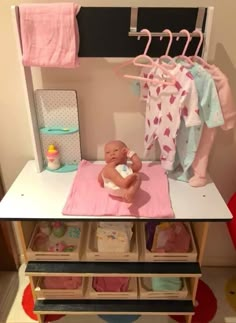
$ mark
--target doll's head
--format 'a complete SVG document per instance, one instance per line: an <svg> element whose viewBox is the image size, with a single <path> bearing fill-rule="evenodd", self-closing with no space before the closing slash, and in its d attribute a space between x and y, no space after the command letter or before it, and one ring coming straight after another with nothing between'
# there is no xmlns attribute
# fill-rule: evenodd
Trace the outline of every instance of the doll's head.
<svg viewBox="0 0 236 323"><path fill-rule="evenodd" d="M115 141L111 141L105 144L104 149L104 158L107 164L108 163L114 162L116 165L126 163L127 161L127 147L124 142L117 140L113 140Z"/></svg>

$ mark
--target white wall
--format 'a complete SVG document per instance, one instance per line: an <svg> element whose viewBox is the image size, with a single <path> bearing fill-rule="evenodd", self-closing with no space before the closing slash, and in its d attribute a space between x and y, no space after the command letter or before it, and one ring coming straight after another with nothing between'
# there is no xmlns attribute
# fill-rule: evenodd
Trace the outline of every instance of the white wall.
<svg viewBox="0 0 236 323"><path fill-rule="evenodd" d="M104 59L82 59L80 68L76 70L42 69L34 69L34 82L35 88L77 89L79 98L82 145L83 158L94 159L102 159L102 147L105 141L115 137L123 140L141 155L143 150L143 106L133 94L128 81L114 77L112 68L114 65L109 63ZM0 36L2 43L0 55L0 109L1 113L0 124L0 163L6 188L9 187L27 160L33 157L27 116L25 106L22 83L11 19L10 6L14 4L18 4L24 1L17 1L1 0L0 19L1 23ZM216 0L213 32L210 50L210 60L220 67L229 77L235 95L236 93L236 45L231 32L236 26L235 18L236 6L235 0L228 0L227 4L220 0ZM219 131L212 154L209 168L211 175L226 201L236 189L236 180L235 169L236 159L235 152L236 148L234 131L227 133ZM205 263L223 263L230 264L235 263L235 255L224 224L212 224L208 241Z"/></svg>

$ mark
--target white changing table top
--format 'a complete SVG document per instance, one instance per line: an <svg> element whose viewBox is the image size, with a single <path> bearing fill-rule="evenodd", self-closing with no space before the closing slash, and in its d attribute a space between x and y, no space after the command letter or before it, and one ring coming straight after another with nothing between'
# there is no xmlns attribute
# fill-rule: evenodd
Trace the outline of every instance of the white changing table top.
<svg viewBox="0 0 236 323"><path fill-rule="evenodd" d="M36 172L35 164L33 160L27 163L3 199L0 204L0 219L18 220L37 219L60 219L67 220L72 219L74 220L79 218L87 220L90 219L137 219L134 217L124 217L106 216L102 217L88 216L81 217L69 216L65 216L61 213L70 190L76 172L68 173L53 173L46 170L40 173ZM169 179L169 186L172 205L175 215L175 220L192 221L226 221L232 218L232 216L214 183L210 183L206 186L201 188L192 188L186 183L181 182Z"/></svg>

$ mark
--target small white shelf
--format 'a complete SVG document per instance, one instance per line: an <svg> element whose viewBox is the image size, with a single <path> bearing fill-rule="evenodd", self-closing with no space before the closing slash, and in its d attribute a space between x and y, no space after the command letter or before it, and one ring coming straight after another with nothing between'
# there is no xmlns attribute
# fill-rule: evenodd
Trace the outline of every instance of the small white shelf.
<svg viewBox="0 0 236 323"><path fill-rule="evenodd" d="M94 216L81 216L79 217L62 215L62 211L71 188L76 172L66 173L56 173L45 171L38 173L36 171L36 165L34 161L29 161L23 169L3 199L0 204L0 219L22 219L61 219L65 220L74 219L110 219L117 219L117 217L111 216L98 217ZM197 188L190 187L187 183L176 181L169 178L169 186L172 205L175 215L175 220L188 221L225 221L229 220L233 217L214 183L208 183L205 187ZM124 219L136 219L129 216Z"/></svg>

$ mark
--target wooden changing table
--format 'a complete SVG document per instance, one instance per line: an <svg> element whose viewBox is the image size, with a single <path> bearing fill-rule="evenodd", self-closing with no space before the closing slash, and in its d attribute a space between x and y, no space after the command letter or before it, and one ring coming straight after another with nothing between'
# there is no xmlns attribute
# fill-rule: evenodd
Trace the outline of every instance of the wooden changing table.
<svg viewBox="0 0 236 323"><path fill-rule="evenodd" d="M26 272L30 279L32 289L35 300L35 311L38 315L38 321L43 323L45 314L66 314L70 315L87 314L91 315L104 314L128 314L163 315L175 314L186 316L186 322L190 323L194 312L194 302L197 288L198 280L201 275L201 266L207 237L209 222L230 220L232 216L213 182L202 188L193 188L184 183L169 179L170 194L175 216L174 221L181 221L190 222L198 251L197 262L113 262L89 262L83 261L79 262L37 261L28 261L26 251L33 229L35 220L78 220L78 217L63 216L61 212L70 189L75 173L54 173L46 171L39 173L35 172L35 161L29 161L17 178L0 204L0 220L7 220L16 221L27 263ZM130 299L113 300L93 299L68 299L64 300L58 299L37 299L34 290L37 278L44 276L81 275L85 277L90 277L95 275L127 275L131 277L170 276L186 277L189 282L189 297L185 299ZM124 220L122 217L79 217L80 221L110 220L115 221ZM126 221L131 220L138 223L147 219L129 217L125 217Z"/></svg>

